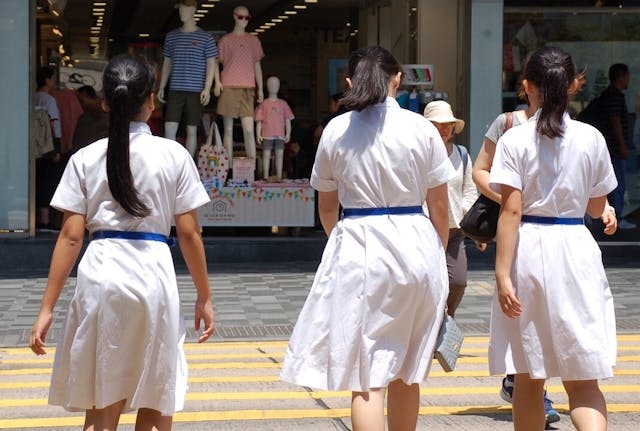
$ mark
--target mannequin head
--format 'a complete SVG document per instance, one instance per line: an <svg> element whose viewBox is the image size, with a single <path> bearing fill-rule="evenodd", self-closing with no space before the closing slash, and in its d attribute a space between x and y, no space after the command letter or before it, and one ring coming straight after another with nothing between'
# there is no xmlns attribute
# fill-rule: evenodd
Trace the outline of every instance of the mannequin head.
<svg viewBox="0 0 640 431"><path fill-rule="evenodd" d="M175 5L179 10L180 21L184 24L194 23L194 16L196 11L197 5L197 0L181 0Z"/></svg>
<svg viewBox="0 0 640 431"><path fill-rule="evenodd" d="M275 76L272 76L267 79L266 84L267 90L269 97L277 97L280 87L280 82L279 78Z"/></svg>
<svg viewBox="0 0 640 431"><path fill-rule="evenodd" d="M233 15L235 23L235 29L244 31L245 27L246 28L251 17L248 10L245 6L238 6L233 10Z"/></svg>

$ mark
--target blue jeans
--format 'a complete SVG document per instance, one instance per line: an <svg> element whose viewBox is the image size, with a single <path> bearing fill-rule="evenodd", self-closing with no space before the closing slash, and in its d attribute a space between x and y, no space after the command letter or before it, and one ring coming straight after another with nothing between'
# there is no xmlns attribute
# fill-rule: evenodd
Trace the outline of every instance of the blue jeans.
<svg viewBox="0 0 640 431"><path fill-rule="evenodd" d="M611 159L614 171L618 184L617 188L612 191L608 196L608 201L614 208L618 219L622 219L623 214L624 198L626 188L625 183L625 166L626 162L617 155L612 154Z"/></svg>

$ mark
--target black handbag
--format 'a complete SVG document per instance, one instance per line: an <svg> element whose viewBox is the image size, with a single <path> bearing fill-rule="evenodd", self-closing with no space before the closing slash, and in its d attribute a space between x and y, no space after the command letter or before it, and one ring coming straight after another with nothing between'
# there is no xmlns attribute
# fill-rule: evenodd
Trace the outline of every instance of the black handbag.
<svg viewBox="0 0 640 431"><path fill-rule="evenodd" d="M480 243L489 243L494 242L497 230L497 226L500 209L500 205L487 197L481 194L461 220L460 227L466 236Z"/></svg>

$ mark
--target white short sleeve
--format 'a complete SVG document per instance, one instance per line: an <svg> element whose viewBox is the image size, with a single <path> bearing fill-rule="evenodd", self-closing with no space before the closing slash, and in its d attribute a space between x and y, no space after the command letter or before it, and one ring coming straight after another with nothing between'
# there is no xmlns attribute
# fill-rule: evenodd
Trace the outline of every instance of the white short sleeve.
<svg viewBox="0 0 640 431"><path fill-rule="evenodd" d="M330 192L338 189L338 185L333 172L333 168L330 156L328 151L325 137L328 134L323 134L320 140L317 151L316 156L311 175L310 183L313 188L320 192Z"/></svg>
<svg viewBox="0 0 640 431"><path fill-rule="evenodd" d="M189 153L184 148L180 148L178 155L182 158L178 174L176 192L176 197L174 209L175 214L182 214L198 208L210 202L210 198L206 190L201 181L195 164Z"/></svg>
<svg viewBox="0 0 640 431"><path fill-rule="evenodd" d="M616 188L618 184L614 172L606 143L601 133L596 130L596 136L598 152L596 160L594 162L594 170L591 176L592 183L589 195L590 198L605 196Z"/></svg>
<svg viewBox="0 0 640 431"><path fill-rule="evenodd" d="M498 142L490 172L489 184L492 189L500 194L500 185L506 185L522 191L522 181L517 153L507 140L501 137ZM510 136L509 130L505 136Z"/></svg>
<svg viewBox="0 0 640 431"><path fill-rule="evenodd" d="M87 195L85 179L85 173L82 156L82 150L72 156L67 164L61 179L50 203L51 206L61 211L68 211L86 215L87 211Z"/></svg>

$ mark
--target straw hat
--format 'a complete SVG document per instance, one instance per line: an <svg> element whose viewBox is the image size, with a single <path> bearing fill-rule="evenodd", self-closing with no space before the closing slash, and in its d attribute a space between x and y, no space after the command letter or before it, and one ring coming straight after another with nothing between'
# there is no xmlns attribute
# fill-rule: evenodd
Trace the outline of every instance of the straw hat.
<svg viewBox="0 0 640 431"><path fill-rule="evenodd" d="M455 118L450 105L446 101L438 100L439 101L434 101L427 104L424 110L424 117L433 122L442 123L455 123L454 133L458 134L463 130L465 123L463 120Z"/></svg>

